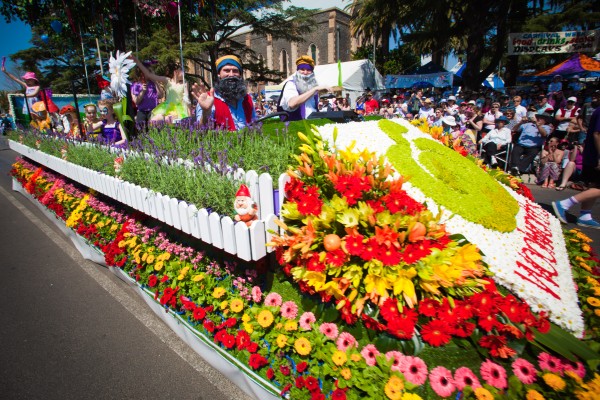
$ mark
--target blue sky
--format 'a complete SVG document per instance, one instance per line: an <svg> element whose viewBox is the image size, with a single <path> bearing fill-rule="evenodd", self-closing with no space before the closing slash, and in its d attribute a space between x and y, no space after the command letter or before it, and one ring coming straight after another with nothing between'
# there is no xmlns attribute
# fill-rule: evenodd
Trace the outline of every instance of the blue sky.
<svg viewBox="0 0 600 400"><path fill-rule="evenodd" d="M4 39L0 41L0 57L6 57L6 68L11 72L16 73L15 66L9 59L9 55L23 49L31 47L29 41L31 38L31 30L29 26L19 21L13 21L9 24L2 18L0 18L0 36ZM11 90L18 89L21 87L12 81L4 74L0 72L0 90Z"/></svg>

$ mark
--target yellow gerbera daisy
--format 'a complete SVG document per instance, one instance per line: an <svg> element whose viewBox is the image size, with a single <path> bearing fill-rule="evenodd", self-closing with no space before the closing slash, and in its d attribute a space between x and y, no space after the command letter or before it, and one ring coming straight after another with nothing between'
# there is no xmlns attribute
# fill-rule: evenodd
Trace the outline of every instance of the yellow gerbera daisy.
<svg viewBox="0 0 600 400"><path fill-rule="evenodd" d="M391 400L401 400L403 395L404 383L401 378L395 376L391 376L384 388L385 393L387 397Z"/></svg>
<svg viewBox="0 0 600 400"><path fill-rule="evenodd" d="M218 299L222 297L226 292L224 288L220 287L215 287L212 294L214 298Z"/></svg>
<svg viewBox="0 0 600 400"><path fill-rule="evenodd" d="M263 310L258 314L257 319L258 322L261 327L266 328L270 326L273 322L274 317L272 313L268 310Z"/></svg>
<svg viewBox="0 0 600 400"><path fill-rule="evenodd" d="M355 353L351 355L350 358L353 362L359 362L362 358L362 357L359 353Z"/></svg>
<svg viewBox="0 0 600 400"><path fill-rule="evenodd" d="M287 322L286 320L284 327L285 331L290 332L295 331L298 329L298 325L297 321L293 320L288 320Z"/></svg>
<svg viewBox="0 0 600 400"><path fill-rule="evenodd" d="M347 357L346 353L342 351L337 350L333 353L332 358L332 360L336 365L341 366L347 361Z"/></svg>
<svg viewBox="0 0 600 400"><path fill-rule="evenodd" d="M411 393L404 393L401 399L404 400L422 400L422 399L419 395Z"/></svg>
<svg viewBox="0 0 600 400"><path fill-rule="evenodd" d="M594 307L600 307L600 299L599 299L592 297L588 297L587 300L588 303Z"/></svg>
<svg viewBox="0 0 600 400"><path fill-rule="evenodd" d="M545 383L553 389L553 390L558 391L563 391L566 386L566 384L564 380L559 376L555 374L551 373L545 373L542 377Z"/></svg>
<svg viewBox="0 0 600 400"><path fill-rule="evenodd" d="M494 397L490 391L482 387L479 387L475 389L475 395L477 400L492 400L495 398Z"/></svg>
<svg viewBox="0 0 600 400"><path fill-rule="evenodd" d="M352 376L352 374L349 368L345 368L340 371L340 375L346 380L349 380Z"/></svg>
<svg viewBox="0 0 600 400"><path fill-rule="evenodd" d="M311 345L309 340L304 337L300 337L295 341L294 346L294 347L298 354L302 355L306 355L310 353L312 349Z"/></svg>
<svg viewBox="0 0 600 400"><path fill-rule="evenodd" d="M237 313L242 311L244 307L244 303L243 302L241 299L235 299L231 301L230 307L231 311Z"/></svg>
<svg viewBox="0 0 600 400"><path fill-rule="evenodd" d="M277 345L279 348L283 348L286 346L288 338L287 336L281 334L277 337L276 341Z"/></svg>
<svg viewBox="0 0 600 400"><path fill-rule="evenodd" d="M526 400L545 400L544 396L537 391L533 389L531 389L527 391L526 396Z"/></svg>

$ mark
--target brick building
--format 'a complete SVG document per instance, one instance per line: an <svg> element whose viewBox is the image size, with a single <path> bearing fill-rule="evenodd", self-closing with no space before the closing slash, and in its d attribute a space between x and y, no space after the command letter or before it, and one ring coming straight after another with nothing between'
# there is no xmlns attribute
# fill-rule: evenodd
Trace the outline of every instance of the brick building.
<svg viewBox="0 0 600 400"><path fill-rule="evenodd" d="M256 52L258 56L265 64L267 68L279 71L288 76L295 71L295 60L302 55L310 55L317 65L335 63L339 59L343 62L351 60L351 53L355 51L359 44L358 40L352 37L350 26L350 15L337 8L330 8L319 11L314 14L315 27L312 32L308 33L303 42L291 42L279 39L274 39L270 36L256 35L250 31L232 36L232 40L242 43ZM247 70L245 78L250 78L251 72Z"/></svg>

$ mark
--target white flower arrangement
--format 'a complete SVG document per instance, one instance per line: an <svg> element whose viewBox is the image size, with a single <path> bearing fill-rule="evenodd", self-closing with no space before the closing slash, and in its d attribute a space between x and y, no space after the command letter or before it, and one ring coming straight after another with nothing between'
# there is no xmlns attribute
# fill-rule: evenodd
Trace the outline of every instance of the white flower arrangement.
<svg viewBox="0 0 600 400"><path fill-rule="evenodd" d="M479 247L497 282L510 289L530 305L533 311L546 311L552 321L572 332L581 337L584 328L581 310L578 305L577 295L572 275L560 222L535 203L499 183L517 202L520 208L516 216L516 229L510 232L502 232L490 229L455 214L425 195L423 191L409 181L402 186L407 193L416 200L427 205L434 214L442 211L442 220L451 234L460 233ZM379 120L369 122L325 125L317 128L322 137L333 149L343 149L354 142L356 151L365 149L386 157L388 149L396 143L379 127ZM404 127L409 131L402 135L410 144L411 156L423 170L433 176L419 160L420 151L413 142L420 137L435 142L431 137L401 118L392 121ZM536 235L531 231L540 228L547 236L547 240L542 244L536 244ZM335 144L333 139L334 128L338 130ZM536 223L537 227L532 225L532 221Z"/></svg>
<svg viewBox="0 0 600 400"><path fill-rule="evenodd" d="M111 81L110 86L112 91L120 98L125 97L127 92L127 84L131 83L128 78L129 71L135 66L135 62L127 57L131 56L131 51L126 53L121 53L118 49L116 53L116 58L111 54L109 61L109 71L111 75Z"/></svg>

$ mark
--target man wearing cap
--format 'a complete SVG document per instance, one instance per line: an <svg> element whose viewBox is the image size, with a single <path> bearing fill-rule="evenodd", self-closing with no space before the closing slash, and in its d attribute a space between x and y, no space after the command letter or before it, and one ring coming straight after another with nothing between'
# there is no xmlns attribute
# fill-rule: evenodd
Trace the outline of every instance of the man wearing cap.
<svg viewBox="0 0 600 400"><path fill-rule="evenodd" d="M252 98L247 92L246 84L242 77L243 70L241 61L236 55L226 55L216 60L217 78L213 88L209 90L197 84L192 85L192 94L196 99L198 103L196 119L204 126L209 122L209 115L215 121L215 125L233 131L246 127L256 119L256 114Z"/></svg>
<svg viewBox="0 0 600 400"><path fill-rule="evenodd" d="M512 151L510 159L511 173L516 176L526 172L536 156L541 150L546 139L552 132L552 125L551 127L552 115L547 114L538 114L531 119L526 117L521 120L516 129L520 136Z"/></svg>
<svg viewBox="0 0 600 400"><path fill-rule="evenodd" d="M538 96L537 101L537 105L535 106L537 114L543 114L545 113L553 115L554 113L554 108L548 103L548 99L547 96L542 93L541 92Z"/></svg>
<svg viewBox="0 0 600 400"><path fill-rule="evenodd" d="M379 108L379 103L375 98L374 100L373 95L371 92L367 92L366 96L366 100L364 104L365 108L365 114L367 115L371 115L376 113Z"/></svg>
<svg viewBox="0 0 600 400"><path fill-rule="evenodd" d="M580 111L579 107L576 106L577 101L577 97L568 97L566 107L558 109L554 117L558 124L556 129L551 136L557 137L561 140L566 137L568 127L570 122L577 124L577 121Z"/></svg>
<svg viewBox="0 0 600 400"><path fill-rule="evenodd" d="M296 64L297 70L292 79L285 83L280 101L281 108L289 113L287 120L290 121L305 119L314 112L318 111L319 97L319 91L324 90L330 90L330 88L323 86L319 86L314 73L315 62L309 55L303 55L296 60Z"/></svg>
<svg viewBox="0 0 600 400"><path fill-rule="evenodd" d="M503 150L512 140L512 134L510 129L506 126L509 122L508 118L503 115L495 119L495 123L496 127L488 132L486 136L479 142L482 144L484 162L492 168L496 168L498 164L495 156L497 152Z"/></svg>

